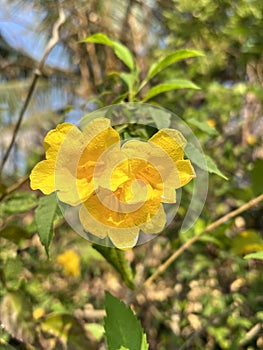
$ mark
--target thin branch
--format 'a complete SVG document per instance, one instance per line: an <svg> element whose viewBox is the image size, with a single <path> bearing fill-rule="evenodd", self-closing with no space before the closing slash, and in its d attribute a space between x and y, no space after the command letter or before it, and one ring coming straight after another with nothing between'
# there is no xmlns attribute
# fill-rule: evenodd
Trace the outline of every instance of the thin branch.
<svg viewBox="0 0 263 350"><path fill-rule="evenodd" d="M19 188L28 180L29 176L30 175L27 175L23 177L24 178L19 179L19 181L9 187L10 188L5 189L5 190L0 197L0 201L2 201L5 197Z"/></svg>
<svg viewBox="0 0 263 350"><path fill-rule="evenodd" d="M193 237L172 254L164 263L160 265L154 273L144 282L143 287L144 288L148 286L160 275L179 257L182 253L192 246L195 242L199 240L200 237L206 233L214 230L222 224L226 222L232 218L253 207L262 201L263 201L263 193L257 197L254 198L239 208L225 215L211 224L207 226L204 230L197 235Z"/></svg>
<svg viewBox="0 0 263 350"><path fill-rule="evenodd" d="M39 78L42 74L42 71L45 64L46 59L52 49L59 41L59 29L61 25L65 22L66 18L63 8L59 7L59 17L53 26L52 35L46 47L42 58L39 63L38 68L34 71L34 75L30 86L28 92L27 96L19 114L19 116L13 132L12 138L8 147L3 157L0 167L0 176L2 172L5 164L15 143L16 138L24 116L32 97L36 87Z"/></svg>

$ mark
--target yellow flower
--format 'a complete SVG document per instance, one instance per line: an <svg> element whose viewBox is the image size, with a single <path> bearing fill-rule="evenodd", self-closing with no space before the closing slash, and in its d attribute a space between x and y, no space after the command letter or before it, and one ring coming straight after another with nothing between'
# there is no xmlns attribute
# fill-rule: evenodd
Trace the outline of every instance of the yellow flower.
<svg viewBox="0 0 263 350"><path fill-rule="evenodd" d="M184 149L186 142L181 133L172 129L163 129L158 132L147 142L135 140L130 140L121 145L119 134L110 125L110 120L105 118L98 118L89 123L83 131L68 123L58 125L56 129L49 132L44 141L46 153L46 159L35 166L30 176L32 189L39 189L46 194L56 191L59 199L63 202L73 206L80 205L79 218L84 229L90 233L100 238L108 236L116 247L123 249L131 248L136 244L140 230L147 234L153 234L162 231L166 223L166 217L162 203L176 203L176 189L185 185L196 175L189 160L184 160Z"/></svg>
<svg viewBox="0 0 263 350"><path fill-rule="evenodd" d="M33 317L36 321L37 320L41 318L45 315L45 309L43 308L37 308L33 310Z"/></svg>
<svg viewBox="0 0 263 350"><path fill-rule="evenodd" d="M80 262L79 257L76 252L75 252L72 250L66 250L64 253L57 256L57 261L63 268L63 273L67 276L79 277L80 275Z"/></svg>

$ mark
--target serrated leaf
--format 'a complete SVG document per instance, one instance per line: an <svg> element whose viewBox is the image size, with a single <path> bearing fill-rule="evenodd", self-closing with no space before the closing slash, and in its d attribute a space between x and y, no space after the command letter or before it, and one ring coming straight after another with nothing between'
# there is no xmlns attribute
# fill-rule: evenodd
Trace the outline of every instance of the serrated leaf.
<svg viewBox="0 0 263 350"><path fill-rule="evenodd" d="M45 320L41 323L41 327L42 331L51 334L56 338L59 338L62 344L67 344L67 349L78 350L89 349L93 349L88 338L86 337L85 332L83 328L77 319L73 316L69 314L63 313L54 313L47 316Z"/></svg>
<svg viewBox="0 0 263 350"><path fill-rule="evenodd" d="M134 69L134 60L132 55L129 49L118 41L111 40L108 36L102 33L99 33L92 35L81 41L82 42L89 42L106 45L112 47L115 54L120 60L132 70Z"/></svg>
<svg viewBox="0 0 263 350"><path fill-rule="evenodd" d="M215 136L219 135L218 131L214 128L210 126L205 122L201 122L195 119L192 118L186 121L189 121L187 122L195 126L209 135L214 136Z"/></svg>
<svg viewBox="0 0 263 350"><path fill-rule="evenodd" d="M2 216L21 213L29 210L33 208L37 205L37 199L36 195L30 192L15 192L6 197L4 201L0 203L0 217Z"/></svg>
<svg viewBox="0 0 263 350"><path fill-rule="evenodd" d="M173 90L186 88L199 90L200 88L192 82L188 80L180 79L172 79L174 80L169 80L164 82L164 83L157 85L151 88L147 93L143 100L143 102L144 102L164 92L170 91Z"/></svg>
<svg viewBox="0 0 263 350"><path fill-rule="evenodd" d="M58 207L56 194L54 193L40 198L38 207L35 211L35 218L38 230L39 237L42 244L45 248L47 255L49 255L49 247L53 237L53 224L56 213L57 207Z"/></svg>
<svg viewBox="0 0 263 350"><path fill-rule="evenodd" d="M106 247L101 245L93 244L93 248L97 250L115 269L119 272L123 280L127 287L133 290L135 288L134 283L134 275L129 263L125 257L125 255L124 251L120 250L121 249Z"/></svg>
<svg viewBox="0 0 263 350"><path fill-rule="evenodd" d="M26 343L32 344L34 341L35 335L33 331L31 331L35 329L34 324L32 321L32 306L29 300L29 296L21 291L16 291L7 293L1 302L0 309L0 316L1 322L6 331L14 338Z"/></svg>
<svg viewBox="0 0 263 350"><path fill-rule="evenodd" d="M207 155L203 154L198 148L194 146L190 143L187 143L185 150L185 152L188 158L201 169L210 172L208 173L213 173L218 175L226 180L228 179L217 167L213 160Z"/></svg>
<svg viewBox="0 0 263 350"><path fill-rule="evenodd" d="M129 307L119 300L113 296L108 292L106 292L105 305L106 312L106 316L104 319L105 334L106 336L108 346L108 350L115 350L119 349L126 348L130 350L148 350L145 346L146 337L143 333L143 330L140 323Z"/></svg>
<svg viewBox="0 0 263 350"><path fill-rule="evenodd" d="M148 81L161 71L169 66L174 63L179 61L180 60L192 57L203 56L205 55L202 52L194 50L184 49L186 50L177 50L166 56L159 58L158 61L152 64L148 72L146 79Z"/></svg>
<svg viewBox="0 0 263 350"><path fill-rule="evenodd" d="M260 252L251 253L244 256L244 259L258 259L263 260L263 251L258 251Z"/></svg>

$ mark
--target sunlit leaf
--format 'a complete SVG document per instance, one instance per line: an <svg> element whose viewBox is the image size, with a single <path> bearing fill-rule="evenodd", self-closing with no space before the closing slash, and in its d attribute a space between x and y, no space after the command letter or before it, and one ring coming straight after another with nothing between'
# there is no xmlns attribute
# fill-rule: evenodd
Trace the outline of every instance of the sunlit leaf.
<svg viewBox="0 0 263 350"><path fill-rule="evenodd" d="M134 283L134 274L131 268L129 263L125 257L125 252L116 248L112 248L103 246L101 245L93 244L94 249L95 249L114 267L120 274L124 282L127 286L128 288L133 289L135 288Z"/></svg>
<svg viewBox="0 0 263 350"><path fill-rule="evenodd" d="M148 348L145 335L143 334L143 330L140 323L129 307L119 300L113 296L108 292L106 292L105 305L106 312L106 316L104 320L105 329L105 333L109 350L114 350L122 348L127 348L130 350L147 350Z"/></svg>
<svg viewBox="0 0 263 350"><path fill-rule="evenodd" d="M38 234L40 238L40 240L42 244L45 248L47 255L49 255L49 247L52 240L53 234L53 223L58 205L57 202L57 198L55 193L43 197L39 199L39 204L35 212L35 218L38 230Z"/></svg>
<svg viewBox="0 0 263 350"><path fill-rule="evenodd" d="M62 344L67 344L67 349L81 350L86 349L95 349L91 346L90 342L85 333L85 331L78 320L73 316L69 314L63 313L55 313L47 316L45 320L41 323L41 327L42 331L50 334L59 339Z"/></svg>
<svg viewBox="0 0 263 350"><path fill-rule="evenodd" d="M16 214L24 212L29 210L33 208L37 205L37 198L35 194L28 192L15 192L6 197L4 201L0 203L0 217L5 215Z"/></svg>
<svg viewBox="0 0 263 350"><path fill-rule="evenodd" d="M180 79L172 79L174 80L169 80L164 82L164 83L157 85L151 88L147 93L143 100L143 102L144 102L162 93L173 90L186 88L199 90L200 88L192 82L188 80Z"/></svg>
<svg viewBox="0 0 263 350"><path fill-rule="evenodd" d="M260 252L251 253L244 256L244 259L258 259L263 260L263 251L258 251Z"/></svg>
<svg viewBox="0 0 263 350"><path fill-rule="evenodd" d="M232 239L232 249L234 253L242 255L243 254L247 254L251 252L255 252L259 251L259 252L263 250L263 240L257 231L251 229L249 230L245 230L241 232L236 236Z"/></svg>
<svg viewBox="0 0 263 350"><path fill-rule="evenodd" d="M129 49L118 41L111 40L108 36L102 33L99 33L92 35L81 41L82 42L91 42L93 43L106 45L112 47L113 50L117 57L126 65L132 70L134 69L134 60L132 55Z"/></svg>
<svg viewBox="0 0 263 350"><path fill-rule="evenodd" d="M33 343L35 338L34 329L35 329L34 324L32 320L32 306L28 295L21 291L15 291L7 293L1 302L0 309L0 316L1 322L6 331L10 334L15 338L23 342L28 343Z"/></svg>
<svg viewBox="0 0 263 350"><path fill-rule="evenodd" d="M148 72L146 79L148 81L161 71L169 66L174 63L179 61L180 60L192 57L203 56L205 55L202 52L194 50L186 49L182 50L178 50L172 53L160 58L158 61L152 64Z"/></svg>
<svg viewBox="0 0 263 350"><path fill-rule="evenodd" d="M101 324L95 323L89 323L85 325L85 329L87 329L94 337L97 341L99 341L103 338L104 332L104 328Z"/></svg>

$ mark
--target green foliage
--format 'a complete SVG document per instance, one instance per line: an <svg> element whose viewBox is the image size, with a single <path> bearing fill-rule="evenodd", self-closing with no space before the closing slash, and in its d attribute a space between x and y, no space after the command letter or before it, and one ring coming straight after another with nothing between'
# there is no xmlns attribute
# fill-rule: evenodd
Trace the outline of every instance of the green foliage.
<svg viewBox="0 0 263 350"><path fill-rule="evenodd" d="M3 217L8 215L22 213L27 211L37 206L37 198L35 194L27 192L14 192L5 198L3 202L0 203L0 217Z"/></svg>
<svg viewBox="0 0 263 350"><path fill-rule="evenodd" d="M26 343L32 344L34 341L34 334L31 329L34 327L34 323L32 319L32 306L27 293L18 290L6 294L1 302L0 311L0 316L1 322L6 331L8 331L14 338Z"/></svg>
<svg viewBox="0 0 263 350"><path fill-rule="evenodd" d="M99 44L103 44L109 46L113 48L114 52L119 59L131 70L135 69L134 68L134 60L132 55L130 51L127 47L123 45L119 42L111 39L106 35L102 33L99 33L92 35L81 41L82 43L85 42L90 42Z"/></svg>
<svg viewBox="0 0 263 350"><path fill-rule="evenodd" d="M227 177L220 171L215 163L208 155L204 155L199 149L195 147L189 142L186 146L185 151L190 160L200 168L209 172L210 173L212 173L216 174L226 180L227 180Z"/></svg>
<svg viewBox="0 0 263 350"><path fill-rule="evenodd" d="M263 251L259 251L259 252L247 254L244 258L247 259L256 259L263 260Z"/></svg>
<svg viewBox="0 0 263 350"><path fill-rule="evenodd" d="M104 320L105 330L105 334L109 350L117 350L121 349L126 348L130 350L147 350L148 346L146 341L146 337L143 333L143 331L139 322L131 310L122 302L113 296L108 292L106 292L105 305L106 312L106 316Z"/></svg>
<svg viewBox="0 0 263 350"><path fill-rule="evenodd" d="M133 290L135 288L134 281L134 273L131 268L129 263L125 257L125 252L121 250L116 248L112 248L100 245L94 244L93 245L94 249L95 249L114 267L120 274L123 280L127 287Z"/></svg>
<svg viewBox="0 0 263 350"><path fill-rule="evenodd" d="M56 339L57 347L65 345L68 349L83 350L83 348L91 349L93 348L89 340L85 335L84 330L82 326L78 320L73 316L69 314L63 313L54 313L47 316L41 323L41 328L43 332L51 335Z"/></svg>
<svg viewBox="0 0 263 350"><path fill-rule="evenodd" d="M58 205L57 200L56 193L53 193L48 196L43 197L39 199L39 204L35 212L35 218L38 230L39 237L41 242L45 248L47 255L49 255L49 247L52 240L53 234L53 224Z"/></svg>
<svg viewBox="0 0 263 350"><path fill-rule="evenodd" d="M151 88L143 99L143 102L145 102L160 94L164 92L167 92L172 90L189 88L190 89L196 89L196 90L200 89L199 87L190 81L181 79L174 79L172 80L168 80L161 84L155 86Z"/></svg>

